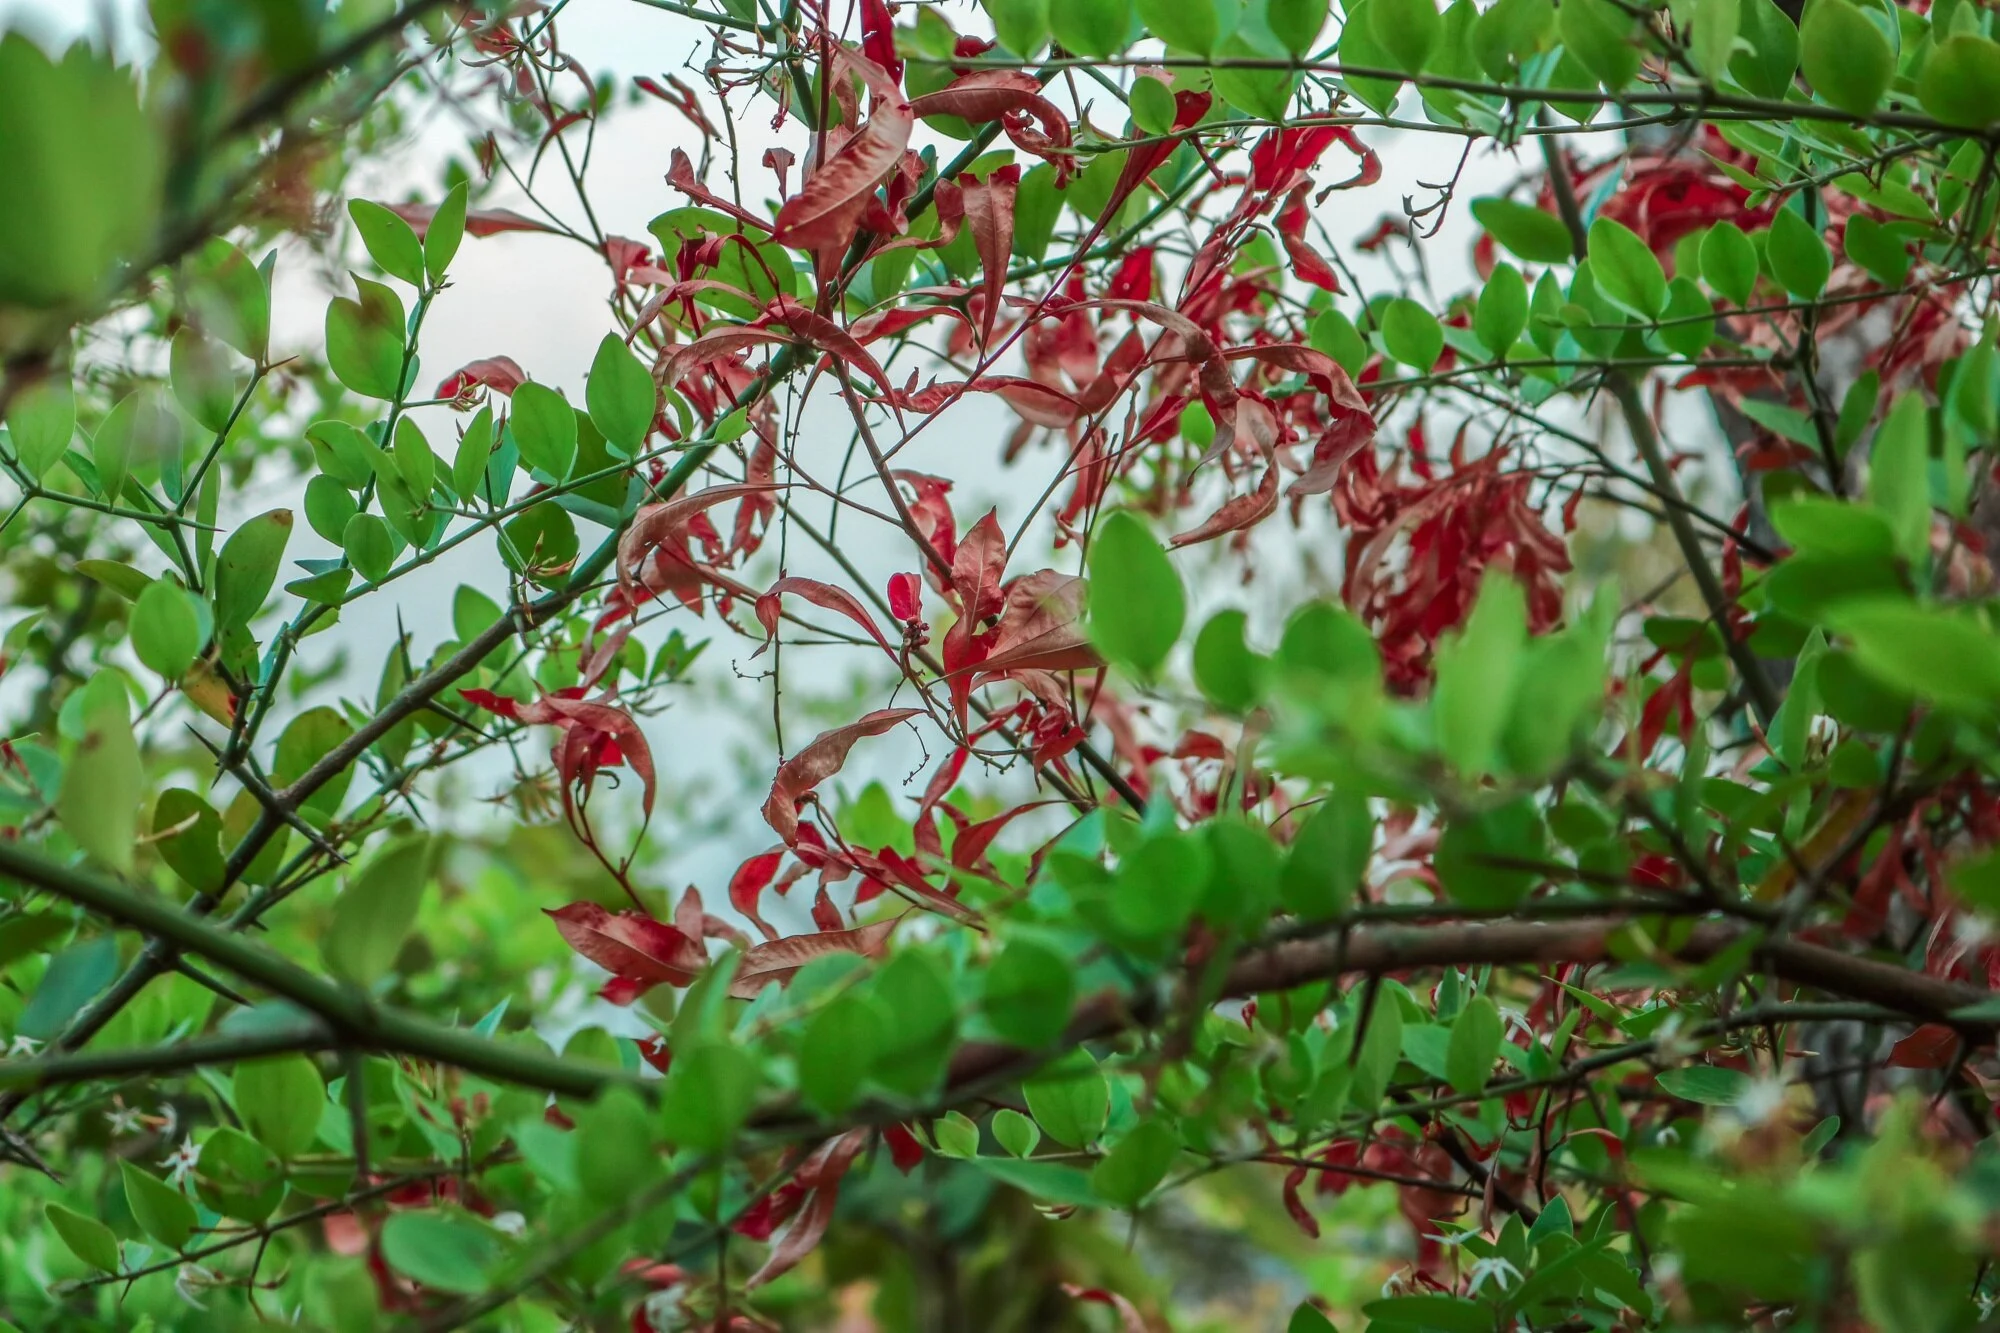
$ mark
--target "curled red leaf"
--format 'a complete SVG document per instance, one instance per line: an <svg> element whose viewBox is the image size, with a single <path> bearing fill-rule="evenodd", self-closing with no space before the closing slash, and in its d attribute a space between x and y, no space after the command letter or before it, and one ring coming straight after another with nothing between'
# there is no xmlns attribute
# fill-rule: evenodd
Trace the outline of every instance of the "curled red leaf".
<svg viewBox="0 0 2000 1333"><path fill-rule="evenodd" d="M767 984L785 985L799 969L815 959L837 953L851 953L866 957L881 957L889 937L902 918L898 917L853 929L821 931L817 933L778 938L754 945L746 952L731 985L730 994L737 998L754 998Z"/></svg>
<svg viewBox="0 0 2000 1333"><path fill-rule="evenodd" d="M614 1003L628 1004L658 984L687 987L709 962L699 944L674 927L637 911L613 913L594 903L580 902L547 912L564 939L576 952L614 975L602 994Z"/></svg>
<svg viewBox="0 0 2000 1333"><path fill-rule="evenodd" d="M764 818L788 845L796 840L798 824L797 807L800 800L842 767L851 748L860 739L884 733L922 710L908 708L877 710L852 723L823 732L780 766L763 809Z"/></svg>
<svg viewBox="0 0 2000 1333"><path fill-rule="evenodd" d="M766 642L753 653L753 657L764 652L776 635L783 596L788 593L845 616L859 624L894 659L895 650L866 609L855 596L838 587L818 580L800 577L784 577L776 581L756 603L756 616L767 632Z"/></svg>

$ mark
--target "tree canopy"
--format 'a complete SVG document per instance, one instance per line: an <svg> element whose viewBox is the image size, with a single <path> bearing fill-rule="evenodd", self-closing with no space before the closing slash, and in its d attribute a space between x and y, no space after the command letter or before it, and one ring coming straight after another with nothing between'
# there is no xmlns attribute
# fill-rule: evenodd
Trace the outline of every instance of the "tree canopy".
<svg viewBox="0 0 2000 1333"><path fill-rule="evenodd" d="M1967 0L1058 0L153 0L141 22L64 46L23 18L0 58L0 1330L136 1330L1363 1330L1404 1333L1798 1329L1938 1333L1996 1327L2000 1084L2000 458L2000 50L1993 11ZM547 326L496 287L564 284L588 257L589 334ZM633 71L593 69L563 42L580 23L615 23ZM469 321L486 346L445 359L442 319Z"/></svg>

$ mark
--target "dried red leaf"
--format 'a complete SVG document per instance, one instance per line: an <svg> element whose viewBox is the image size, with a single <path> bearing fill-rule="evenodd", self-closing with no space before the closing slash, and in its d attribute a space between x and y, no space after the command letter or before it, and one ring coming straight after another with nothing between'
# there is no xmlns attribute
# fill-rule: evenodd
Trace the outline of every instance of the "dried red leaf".
<svg viewBox="0 0 2000 1333"><path fill-rule="evenodd" d="M880 735L922 710L908 708L877 710L852 723L823 732L779 767L762 813L766 820L788 845L797 839L797 807L800 800L841 768L853 744L864 737Z"/></svg>
<svg viewBox="0 0 2000 1333"><path fill-rule="evenodd" d="M508 397L527 377L526 372L509 356L496 356L471 361L439 383L433 397L447 400L460 398L476 386L486 386Z"/></svg>
<svg viewBox="0 0 2000 1333"><path fill-rule="evenodd" d="M674 927L634 910L613 914L595 903L581 902L546 911L569 946L585 958L612 973L616 989L608 985L606 998L625 1005L656 985L665 984L681 987L689 985L709 961L698 943Z"/></svg>
<svg viewBox="0 0 2000 1333"><path fill-rule="evenodd" d="M872 958L881 956L891 933L900 922L901 916L855 928L784 937L753 945L744 955L729 992L736 998L754 998L767 984L785 985L799 969L815 959L837 953L850 953Z"/></svg>
<svg viewBox="0 0 2000 1333"><path fill-rule="evenodd" d="M766 630L766 642L753 653L753 657L762 654L774 639L777 631L783 594L791 593L823 608L844 615L858 624L894 659L897 652L877 625L872 616L856 597L839 587L817 580L801 577L783 577L776 581L766 593L757 600L755 609L758 620Z"/></svg>
<svg viewBox="0 0 2000 1333"><path fill-rule="evenodd" d="M1957 1058L1964 1041L1954 1029L1941 1024L1924 1024L1897 1042L1891 1050L1887 1063L1897 1067L1927 1069L1945 1068Z"/></svg>
<svg viewBox="0 0 2000 1333"><path fill-rule="evenodd" d="M777 932L760 917L757 909L758 899L775 877L785 849L778 847L748 858L737 868L730 881L728 892L731 905L758 928L767 939L777 939Z"/></svg>
<svg viewBox="0 0 2000 1333"><path fill-rule="evenodd" d="M795 1171L793 1181L811 1192L811 1197L800 1210L795 1220L764 1263L744 1284L745 1291L765 1285L792 1269L820 1243L834 1215L840 1181L865 1145L872 1130L862 1126L824 1144Z"/></svg>
<svg viewBox="0 0 2000 1333"><path fill-rule="evenodd" d="M907 148L913 121L908 103L882 102L875 107L863 129L851 138L833 158L808 177L798 194L786 200L778 212L773 239L781 245L810 250L842 252L854 236L862 213L880 180L898 167Z"/></svg>

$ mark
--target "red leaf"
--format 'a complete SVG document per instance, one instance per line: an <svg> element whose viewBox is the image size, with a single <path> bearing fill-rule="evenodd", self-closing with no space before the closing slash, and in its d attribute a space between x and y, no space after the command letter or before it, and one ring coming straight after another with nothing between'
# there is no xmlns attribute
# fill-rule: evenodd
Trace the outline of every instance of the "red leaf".
<svg viewBox="0 0 2000 1333"><path fill-rule="evenodd" d="M822 350L840 359L864 374L886 393L893 395L896 388L879 363L848 330L787 296L780 296L770 304L769 313Z"/></svg>
<svg viewBox="0 0 2000 1333"><path fill-rule="evenodd" d="M757 910L758 899L774 878L785 850L780 847L751 857L741 864L732 877L728 891L731 905L757 927L768 940L777 938L776 931L763 920Z"/></svg>
<svg viewBox="0 0 2000 1333"><path fill-rule="evenodd" d="M822 733L779 767L763 810L765 819L789 846L796 838L798 801L841 768L853 744L861 738L879 735L923 710L906 708L875 711L852 723Z"/></svg>
<svg viewBox="0 0 2000 1333"><path fill-rule="evenodd" d="M1036 116L1048 133L1068 139L1068 123L1059 110L1042 95L1042 84L1031 75L1019 71L983 70L961 76L945 88L911 99L910 108L912 116L952 115L977 123L992 121L1012 112L1027 112Z"/></svg>
<svg viewBox="0 0 2000 1333"><path fill-rule="evenodd" d="M456 399L475 386L483 385L509 396L527 377L526 373L511 357L495 356L469 362L439 384L433 396L440 399Z"/></svg>
<svg viewBox="0 0 2000 1333"><path fill-rule="evenodd" d="M1020 167L1012 165L995 170L983 183L964 176L960 181L967 225L972 231L975 247L982 263L984 301L981 332L982 345L990 340L1005 286L1008 265L1012 252Z"/></svg>
<svg viewBox="0 0 2000 1333"><path fill-rule="evenodd" d="M1081 629L1081 611L1086 585L1083 579L1051 569L1020 576L1007 584L1000 622L986 654L976 665L981 672L995 673L1035 669L1053 671L1090 669L1104 664Z"/></svg>
<svg viewBox="0 0 2000 1333"><path fill-rule="evenodd" d="M1032 810L1041 808L1049 802L1030 802L965 828L957 837L952 848L952 862L955 868L969 869L977 865L997 835L1016 818Z"/></svg>
<svg viewBox="0 0 2000 1333"><path fill-rule="evenodd" d="M1957 1031L1940 1024L1926 1024L1919 1027L1894 1045L1888 1059L1890 1066L1925 1069L1946 1068L1957 1055L1963 1043Z"/></svg>
<svg viewBox="0 0 2000 1333"><path fill-rule="evenodd" d="M1174 535L1169 542L1172 547L1177 548L1202 542L1250 527L1270 516L1278 506L1278 467L1273 464L1266 467L1256 490L1248 494L1234 497L1224 503L1196 528Z"/></svg>
<svg viewBox="0 0 2000 1333"><path fill-rule="evenodd" d="M746 326L729 326L712 330L686 344L675 347L662 364L660 375L663 382L670 386L678 385L687 372L696 366L731 359L736 353L761 345L785 344L791 340L769 329Z"/></svg>
<svg viewBox="0 0 2000 1333"><path fill-rule="evenodd" d="M903 73L903 63L896 55L893 21L885 0L862 0L861 6L863 35L862 50L867 58L883 68L891 78L901 80Z"/></svg>
<svg viewBox="0 0 2000 1333"><path fill-rule="evenodd" d="M580 902L547 912L568 944L585 958L612 973L616 982L622 982L613 1003L628 1003L658 984L685 987L708 963L700 945L675 928L634 910L613 914L594 903Z"/></svg>
<svg viewBox="0 0 2000 1333"><path fill-rule="evenodd" d="M921 583L917 575L909 573L898 573L889 578L887 596L892 614L897 620L907 623L921 622Z"/></svg>
<svg viewBox="0 0 2000 1333"><path fill-rule="evenodd" d="M920 1140L906 1125L898 1123L884 1127L882 1135L890 1150L893 1165L902 1173L906 1175L922 1162L925 1152Z"/></svg>
<svg viewBox="0 0 2000 1333"><path fill-rule="evenodd" d="M709 488L659 504L642 507L619 541L617 566L620 583L629 588L639 586L639 566L649 552L671 542L685 542L685 526L697 515L718 504L779 489L774 483L733 483Z"/></svg>
<svg viewBox="0 0 2000 1333"><path fill-rule="evenodd" d="M768 1257L764 1265L743 1284L746 1291L767 1284L794 1267L818 1245L834 1215L840 1181L867 1142L871 1130L862 1126L824 1144L794 1173L794 1182L811 1190L813 1195Z"/></svg>
<svg viewBox="0 0 2000 1333"><path fill-rule="evenodd" d="M880 180L899 165L908 144L913 121L908 103L882 103L873 109L866 124L834 157L806 180L799 193L786 200L778 213L773 239L779 244L807 250L839 250L847 245L857 228L860 216Z"/></svg>
<svg viewBox="0 0 2000 1333"><path fill-rule="evenodd" d="M555 228L508 209L473 210L467 213L464 229L467 235L485 237L508 232L553 232ZM387 208L407 222L421 239L426 235L429 224L436 211L436 205L414 204L386 205Z"/></svg>
<svg viewBox="0 0 2000 1333"><path fill-rule="evenodd" d="M969 622L979 622L1001 610L1000 580L1006 558L1006 539L997 519L997 511L989 510L959 542L952 561L952 581L960 602L961 615Z"/></svg>
<svg viewBox="0 0 2000 1333"><path fill-rule="evenodd" d="M684 149L674 148L666 178L669 185L696 201L726 213L738 221L767 234L770 230L770 223L743 209L730 200L716 194L705 187L696 176L691 162Z"/></svg>
<svg viewBox="0 0 2000 1333"><path fill-rule="evenodd" d="M756 603L755 612L767 635L766 643L753 653L753 658L768 649L777 632L782 596L787 593L802 597L818 606L846 616L864 628L894 660L896 652L865 607L850 593L833 585L804 577L782 577Z"/></svg>
<svg viewBox="0 0 2000 1333"><path fill-rule="evenodd" d="M1308 1167L1302 1164L1293 1168L1284 1179L1282 1191L1284 1205L1291 1218L1304 1234L1310 1238L1317 1239L1320 1235L1319 1223L1300 1197L1299 1189L1307 1177Z"/></svg>
<svg viewBox="0 0 2000 1333"><path fill-rule="evenodd" d="M870 958L881 957L890 934L901 921L901 916L857 928L778 938L754 945L745 954L729 991L734 998L753 999L767 984L786 984L801 967L815 959L837 953L851 953Z"/></svg>
<svg viewBox="0 0 2000 1333"><path fill-rule="evenodd" d="M847 925L823 885L817 891L811 910L811 916L816 927L823 933L836 933L845 930Z"/></svg>
<svg viewBox="0 0 2000 1333"><path fill-rule="evenodd" d="M1126 1297L1098 1288L1084 1288L1078 1284L1063 1283L1065 1293L1079 1300L1110 1305L1117 1311L1120 1322L1121 1333L1148 1333L1147 1326L1135 1306Z"/></svg>

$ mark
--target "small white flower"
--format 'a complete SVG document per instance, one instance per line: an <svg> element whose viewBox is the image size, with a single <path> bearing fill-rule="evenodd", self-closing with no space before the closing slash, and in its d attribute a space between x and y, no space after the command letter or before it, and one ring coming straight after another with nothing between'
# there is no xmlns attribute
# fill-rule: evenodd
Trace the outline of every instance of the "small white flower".
<svg viewBox="0 0 2000 1333"><path fill-rule="evenodd" d="M31 1057L38 1053L43 1042L26 1035L16 1035L11 1041L7 1053L9 1057Z"/></svg>
<svg viewBox="0 0 2000 1333"><path fill-rule="evenodd" d="M677 1286L652 1293L644 1302L642 1308L648 1327L657 1330L670 1330L680 1325L679 1307L681 1302L681 1289Z"/></svg>
<svg viewBox="0 0 2000 1333"><path fill-rule="evenodd" d="M159 1164L168 1169L170 1182L177 1186L184 1184L187 1176L195 1170L201 1157L201 1147L188 1137Z"/></svg>
<svg viewBox="0 0 2000 1333"><path fill-rule="evenodd" d="M1748 1125L1760 1125L1769 1121L1784 1109L1787 1093L1787 1083L1781 1078L1753 1078L1738 1098L1733 1108L1737 1117Z"/></svg>
<svg viewBox="0 0 2000 1333"><path fill-rule="evenodd" d="M1488 1279L1492 1279L1502 1292L1522 1278L1519 1270L1509 1261L1503 1257L1496 1255L1478 1260L1472 1265L1468 1273L1470 1281L1468 1295L1476 1297Z"/></svg>
<svg viewBox="0 0 2000 1333"><path fill-rule="evenodd" d="M107 1113L107 1120L112 1134L135 1134L141 1132L144 1127L141 1112L135 1107L119 1106Z"/></svg>
<svg viewBox="0 0 2000 1333"><path fill-rule="evenodd" d="M1678 1130L1671 1126L1666 1126L1661 1129L1658 1135L1658 1143L1662 1146L1674 1146L1679 1144L1680 1138Z"/></svg>
<svg viewBox="0 0 2000 1333"><path fill-rule="evenodd" d="M177 1270L174 1284L176 1292L184 1302L196 1309L205 1311L207 1307L199 1297L206 1290L223 1284L224 1280L212 1270L195 1264L184 1264Z"/></svg>
<svg viewBox="0 0 2000 1333"><path fill-rule="evenodd" d="M491 1225L498 1230L510 1236L519 1237L525 1234L526 1220L523 1214L517 1211L504 1211L496 1214L489 1219Z"/></svg>
<svg viewBox="0 0 2000 1333"><path fill-rule="evenodd" d="M161 1106L159 1113L160 1123L160 1131L163 1137L170 1139L176 1134L178 1127L177 1111L171 1103L166 1103Z"/></svg>

